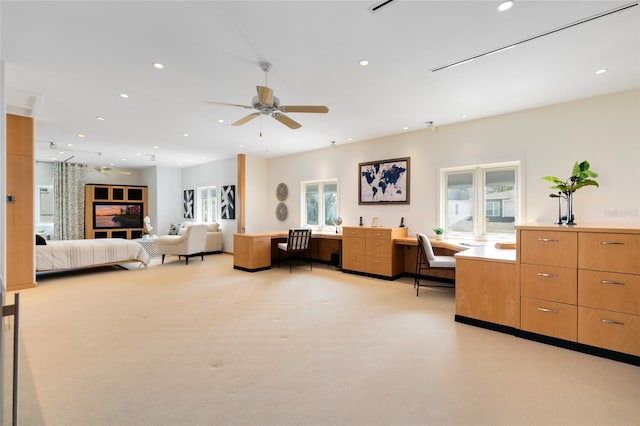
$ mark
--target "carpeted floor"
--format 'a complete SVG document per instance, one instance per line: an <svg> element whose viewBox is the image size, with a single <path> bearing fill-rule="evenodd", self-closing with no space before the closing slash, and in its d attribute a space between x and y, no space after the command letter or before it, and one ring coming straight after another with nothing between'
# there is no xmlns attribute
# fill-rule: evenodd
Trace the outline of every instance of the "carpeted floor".
<svg viewBox="0 0 640 426"><path fill-rule="evenodd" d="M166 265L153 264L146 270L107 269L40 276L37 288L22 291L20 425L521 425L631 425L640 422L640 368L454 322L454 289L426 288L417 299L409 278L391 282L341 273L323 265L296 268L291 275L287 266L253 274L232 270L232 256L222 254L191 260L187 266L171 257ZM5 337L5 354L11 351L9 332Z"/></svg>

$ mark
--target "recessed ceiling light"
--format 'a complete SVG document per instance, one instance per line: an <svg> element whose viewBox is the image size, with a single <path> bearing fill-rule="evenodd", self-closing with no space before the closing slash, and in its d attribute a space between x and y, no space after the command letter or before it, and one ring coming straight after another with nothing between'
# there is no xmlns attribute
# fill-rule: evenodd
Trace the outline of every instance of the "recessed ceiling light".
<svg viewBox="0 0 640 426"><path fill-rule="evenodd" d="M514 1L510 0L509 0L501 2L497 7L497 10L501 12L507 11L508 10L512 8L514 4Z"/></svg>
<svg viewBox="0 0 640 426"><path fill-rule="evenodd" d="M361 66L367 66L369 63L369 61L367 60L360 60L359 63Z"/></svg>
<svg viewBox="0 0 640 426"><path fill-rule="evenodd" d="M57 152L61 155L62 155L66 152L62 151Z"/></svg>
<svg viewBox="0 0 640 426"><path fill-rule="evenodd" d="M102 116L96 116L96 119L100 121L104 121L106 119Z"/></svg>
<svg viewBox="0 0 640 426"><path fill-rule="evenodd" d="M188 137L189 135L189 133L183 133L184 138L185 137Z"/></svg>
<svg viewBox="0 0 640 426"><path fill-rule="evenodd" d="M139 156L142 154L139 152L135 154L138 156Z"/></svg>
<svg viewBox="0 0 640 426"><path fill-rule="evenodd" d="M469 116L467 114L463 114L462 113L461 118L466 118Z"/></svg>
<svg viewBox="0 0 640 426"><path fill-rule="evenodd" d="M224 123L224 120L222 119L218 119L218 123Z"/></svg>
<svg viewBox="0 0 640 426"><path fill-rule="evenodd" d="M153 62L152 64L154 68L159 69L163 69L164 67L164 65L158 62Z"/></svg>
<svg viewBox="0 0 640 426"><path fill-rule="evenodd" d="M595 74L602 74L607 72L608 70L607 68L603 68L601 69L600 69L596 71L595 70Z"/></svg>
<svg viewBox="0 0 640 426"><path fill-rule="evenodd" d="M126 158L122 158L121 161L127 161L127 159Z"/></svg>
<svg viewBox="0 0 640 426"><path fill-rule="evenodd" d="M159 149L159 146L154 146L151 148L155 149Z"/></svg>
<svg viewBox="0 0 640 426"><path fill-rule="evenodd" d="M65 146L69 147L73 147L73 144L71 143L69 143Z"/></svg>
<svg viewBox="0 0 640 426"><path fill-rule="evenodd" d="M405 127L404 125L403 130L407 130L410 128L406 126Z"/></svg>
<svg viewBox="0 0 640 426"><path fill-rule="evenodd" d="M77 136L80 138L84 138L86 136L83 134L78 134Z"/></svg>
<svg viewBox="0 0 640 426"><path fill-rule="evenodd" d="M115 163L110 163L110 166L113 166L111 167L115 166Z"/></svg>
<svg viewBox="0 0 640 426"><path fill-rule="evenodd" d="M126 98L125 99L129 97L129 95L125 93L120 93L120 95L118 95L122 98Z"/></svg>

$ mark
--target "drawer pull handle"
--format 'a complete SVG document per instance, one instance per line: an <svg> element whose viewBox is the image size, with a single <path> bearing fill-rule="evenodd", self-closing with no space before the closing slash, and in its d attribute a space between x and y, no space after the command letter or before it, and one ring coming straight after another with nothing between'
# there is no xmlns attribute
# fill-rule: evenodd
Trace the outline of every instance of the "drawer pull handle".
<svg viewBox="0 0 640 426"><path fill-rule="evenodd" d="M544 308L538 307L537 310L542 312L549 313L557 314L558 312L558 311L554 309Z"/></svg>
<svg viewBox="0 0 640 426"><path fill-rule="evenodd" d="M621 322L613 320L606 319L602 319L601 322L603 323L617 325L624 325L624 322Z"/></svg>
<svg viewBox="0 0 640 426"><path fill-rule="evenodd" d="M600 244L603 245L624 245L624 243L623 242L607 241L601 241Z"/></svg>
<svg viewBox="0 0 640 426"><path fill-rule="evenodd" d="M558 239L542 238L538 238L538 241L545 242L556 242L560 241Z"/></svg>
<svg viewBox="0 0 640 426"><path fill-rule="evenodd" d="M559 276L557 274L547 273L542 273L540 272L536 274L539 276L544 277L555 278Z"/></svg>
<svg viewBox="0 0 640 426"><path fill-rule="evenodd" d="M610 285L624 285L624 282L620 282L611 280L601 280L601 284Z"/></svg>

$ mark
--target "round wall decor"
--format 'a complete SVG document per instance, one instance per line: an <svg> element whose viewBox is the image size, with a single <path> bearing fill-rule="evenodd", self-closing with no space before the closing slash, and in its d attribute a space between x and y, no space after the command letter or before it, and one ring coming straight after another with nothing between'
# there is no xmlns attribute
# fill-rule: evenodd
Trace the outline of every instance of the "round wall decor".
<svg viewBox="0 0 640 426"><path fill-rule="evenodd" d="M281 183L277 185L276 192L276 196L279 201L283 201L287 199L288 193L288 188L286 184L285 183Z"/></svg>
<svg viewBox="0 0 640 426"><path fill-rule="evenodd" d="M288 210L287 206L283 203L282 202L277 205L276 210L276 216L279 221L285 221L288 215Z"/></svg>

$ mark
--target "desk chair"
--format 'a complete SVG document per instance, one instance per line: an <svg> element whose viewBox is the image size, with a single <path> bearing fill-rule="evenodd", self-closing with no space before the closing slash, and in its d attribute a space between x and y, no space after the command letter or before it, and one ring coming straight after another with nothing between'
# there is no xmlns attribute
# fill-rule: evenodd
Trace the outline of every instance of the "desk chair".
<svg viewBox="0 0 640 426"><path fill-rule="evenodd" d="M448 269L455 268L455 256L438 256L434 255L433 249L427 236L422 233L417 233L418 246L416 264L416 271L414 285L416 289L416 297L419 293L420 281L420 274L423 269L438 268L446 268Z"/></svg>
<svg viewBox="0 0 640 426"><path fill-rule="evenodd" d="M289 231L288 238L286 243L277 243L277 248L285 252L286 252L289 259L290 274L292 270L292 261L295 259L301 259L305 257L309 260L310 270L312 270L312 262L310 250L310 245L311 229L290 229Z"/></svg>

